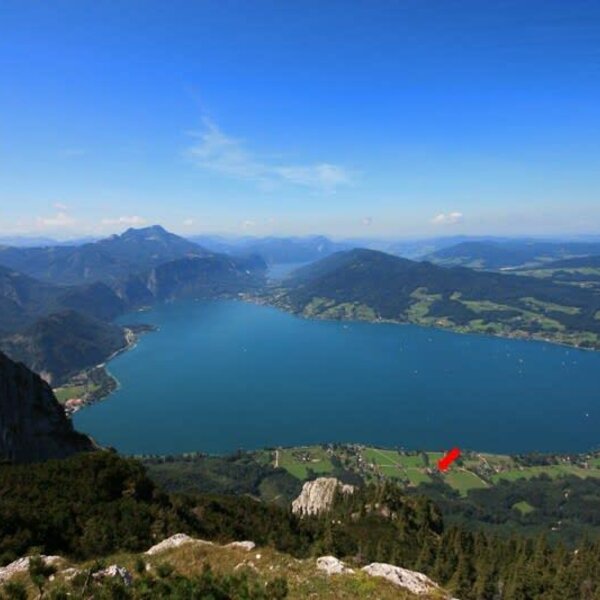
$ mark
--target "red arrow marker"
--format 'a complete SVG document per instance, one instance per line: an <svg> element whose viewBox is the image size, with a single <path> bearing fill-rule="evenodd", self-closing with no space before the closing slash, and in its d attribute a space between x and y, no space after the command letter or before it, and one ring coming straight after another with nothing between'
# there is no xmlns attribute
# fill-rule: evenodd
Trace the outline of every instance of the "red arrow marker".
<svg viewBox="0 0 600 600"><path fill-rule="evenodd" d="M442 458L438 460L438 467L440 471L446 471L453 461L454 462L460 455L460 450L457 448L453 448Z"/></svg>

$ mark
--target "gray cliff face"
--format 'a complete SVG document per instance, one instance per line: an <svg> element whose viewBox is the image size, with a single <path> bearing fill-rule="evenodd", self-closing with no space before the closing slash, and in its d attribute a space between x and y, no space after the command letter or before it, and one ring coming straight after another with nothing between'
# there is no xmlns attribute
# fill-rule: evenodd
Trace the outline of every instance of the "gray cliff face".
<svg viewBox="0 0 600 600"><path fill-rule="evenodd" d="M354 491L354 486L343 484L337 479L333 477L321 477L312 481L308 481L304 483L301 493L292 503L292 512L301 516L308 515L317 515L327 511L332 507L336 494L352 494Z"/></svg>
<svg viewBox="0 0 600 600"><path fill-rule="evenodd" d="M58 403L47 383L21 363L16 363L0 352L0 459L18 463L39 461L51 458L63 458L79 452L94 449L95 445L88 437L75 431L71 423Z"/></svg>

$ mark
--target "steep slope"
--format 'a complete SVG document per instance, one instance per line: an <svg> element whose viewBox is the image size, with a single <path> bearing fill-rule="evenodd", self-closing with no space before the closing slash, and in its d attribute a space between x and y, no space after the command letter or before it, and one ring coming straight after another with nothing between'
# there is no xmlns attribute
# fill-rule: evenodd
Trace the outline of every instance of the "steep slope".
<svg viewBox="0 0 600 600"><path fill-rule="evenodd" d="M591 290L558 284L548 280L490 272L482 272L460 267L446 268L423 262L416 262L375 251L358 249L349 252L339 253L297 271L294 277L286 282L286 286L271 294L271 301L277 305L311 317L383 319L449 327L465 331L475 331L527 337L532 336L585 346L600 347L600 322L596 317L600 304L600 295Z"/></svg>
<svg viewBox="0 0 600 600"><path fill-rule="evenodd" d="M265 283L266 263L259 257L238 258L230 257L220 253L203 257L191 257L164 263L141 275L133 275L116 285L117 294L130 305L148 304L152 302L188 298L211 298L235 295L260 289Z"/></svg>
<svg viewBox="0 0 600 600"><path fill-rule="evenodd" d="M4 267L0 267L0 335L4 332L11 331L26 325L34 318L44 313L48 307L54 304L59 294L55 287Z"/></svg>
<svg viewBox="0 0 600 600"><path fill-rule="evenodd" d="M109 356L126 346L125 333L121 327L100 321L71 310L67 310L41 318L32 325L21 332L0 340L0 348L12 358L25 364L55 386L62 384L71 376L86 368L105 361Z"/></svg>
<svg viewBox="0 0 600 600"><path fill-rule="evenodd" d="M85 436L74 431L71 423L56 400L48 384L22 364L16 363L0 352L0 458L16 462L28 462L63 457L94 448L91 440Z"/></svg>
<svg viewBox="0 0 600 600"><path fill-rule="evenodd" d="M56 286L40 281L18 272L0 266L0 335L16 331L28 326L38 318L63 309L75 309L88 316L101 319L111 319L122 313L125 307L123 301L106 285L102 283L69 287Z"/></svg>
<svg viewBox="0 0 600 600"><path fill-rule="evenodd" d="M120 235L115 235L96 242L73 247L58 246L35 248L0 248L0 264L41 280L63 285L71 285L101 281L112 281L127 276L131 273L143 271L165 262L189 256L204 256L208 254L203 248L185 239L168 232L159 226L140 229L129 229Z"/></svg>
<svg viewBox="0 0 600 600"><path fill-rule="evenodd" d="M127 308L124 302L110 286L100 282L90 284L65 288L58 296L56 303L56 309L72 309L91 317L102 320L112 320L124 312Z"/></svg>

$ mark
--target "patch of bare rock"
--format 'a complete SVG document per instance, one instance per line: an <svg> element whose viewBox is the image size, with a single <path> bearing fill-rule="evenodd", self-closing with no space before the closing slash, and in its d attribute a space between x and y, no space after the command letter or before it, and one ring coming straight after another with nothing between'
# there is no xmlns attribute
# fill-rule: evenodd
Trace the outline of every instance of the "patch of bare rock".
<svg viewBox="0 0 600 600"><path fill-rule="evenodd" d="M27 572L29 568L29 564L32 557L23 557L16 560L4 567L0 567L0 584L8 580L18 573ZM40 557L46 565L55 565L63 560L60 556L49 556L41 555Z"/></svg>
<svg viewBox="0 0 600 600"><path fill-rule="evenodd" d="M354 491L354 486L343 484L337 479L332 477L321 477L311 481L305 482L300 494L292 503L292 510L294 514L303 515L316 515L328 510L332 505L335 498L336 494L352 494Z"/></svg>
<svg viewBox="0 0 600 600"><path fill-rule="evenodd" d="M354 573L354 570L348 567L341 561L335 557L331 556L324 556L317 559L317 569L324 572L328 575L339 574L343 574L347 573L350 574Z"/></svg>
<svg viewBox="0 0 600 600"><path fill-rule="evenodd" d="M186 534L178 533L168 538L153 546L144 553L147 555L153 555L188 544L198 544L214 546L215 544L212 542L191 537ZM250 551L256 547L255 543L251 541L235 541L221 547L234 548Z"/></svg>
<svg viewBox="0 0 600 600"><path fill-rule="evenodd" d="M127 586L130 586L132 582L132 576L130 572L125 568L115 564L113 564L106 568L96 572L93 574L93 578L99 580L109 578L113 578L120 579L123 584Z"/></svg>
<svg viewBox="0 0 600 600"><path fill-rule="evenodd" d="M148 549L145 554L150 555L158 554L171 549L179 547L186 544L196 544L213 545L213 543L211 542L194 538L182 533L178 533L164 540Z"/></svg>
<svg viewBox="0 0 600 600"><path fill-rule="evenodd" d="M434 594L438 595L442 598L450 599L438 585L427 576L419 572L413 571L389 564L383 563L372 563L360 569L369 576L383 578L396 586L404 589L416 595L427 595ZM350 568L342 561L332 556L324 556L317 559L317 569L328 575L349 574L354 573L354 570Z"/></svg>

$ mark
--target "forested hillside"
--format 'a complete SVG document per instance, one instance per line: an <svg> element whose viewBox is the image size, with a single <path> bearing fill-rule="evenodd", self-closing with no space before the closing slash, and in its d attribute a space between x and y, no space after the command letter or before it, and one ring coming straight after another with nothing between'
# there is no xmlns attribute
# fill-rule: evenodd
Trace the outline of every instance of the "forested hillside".
<svg viewBox="0 0 600 600"><path fill-rule="evenodd" d="M600 347L600 321L597 317L600 306L600 295L594 290L573 286L565 286L547 279L478 271L461 267L445 268L426 262L416 262L369 250L358 249L337 254L298 270L293 278L286 280L285 286L272 292L269 299L274 304L309 317L389 320L450 328L458 331L487 333L518 337L532 337L592 348Z"/></svg>
<svg viewBox="0 0 600 600"><path fill-rule="evenodd" d="M580 541L576 553L566 551L561 545L551 547L542 537L532 540L517 537L507 540L454 527L446 527L440 512L432 502L423 497L407 497L392 483L363 487L352 494L339 496L330 512L314 517L297 517L285 509L257 502L249 498L199 495L169 496L162 493L147 477L138 463L104 452L26 467L0 466L0 553L5 563L34 546L45 553L59 553L74 557L98 557L119 551L141 551L172 533L179 531L221 542L248 539L300 558L334 555L358 566L371 562L384 562L423 572L464 600L493 598L501 589L505 600L546 598L559 600L593 598L600 590L599 546L597 542Z"/></svg>

